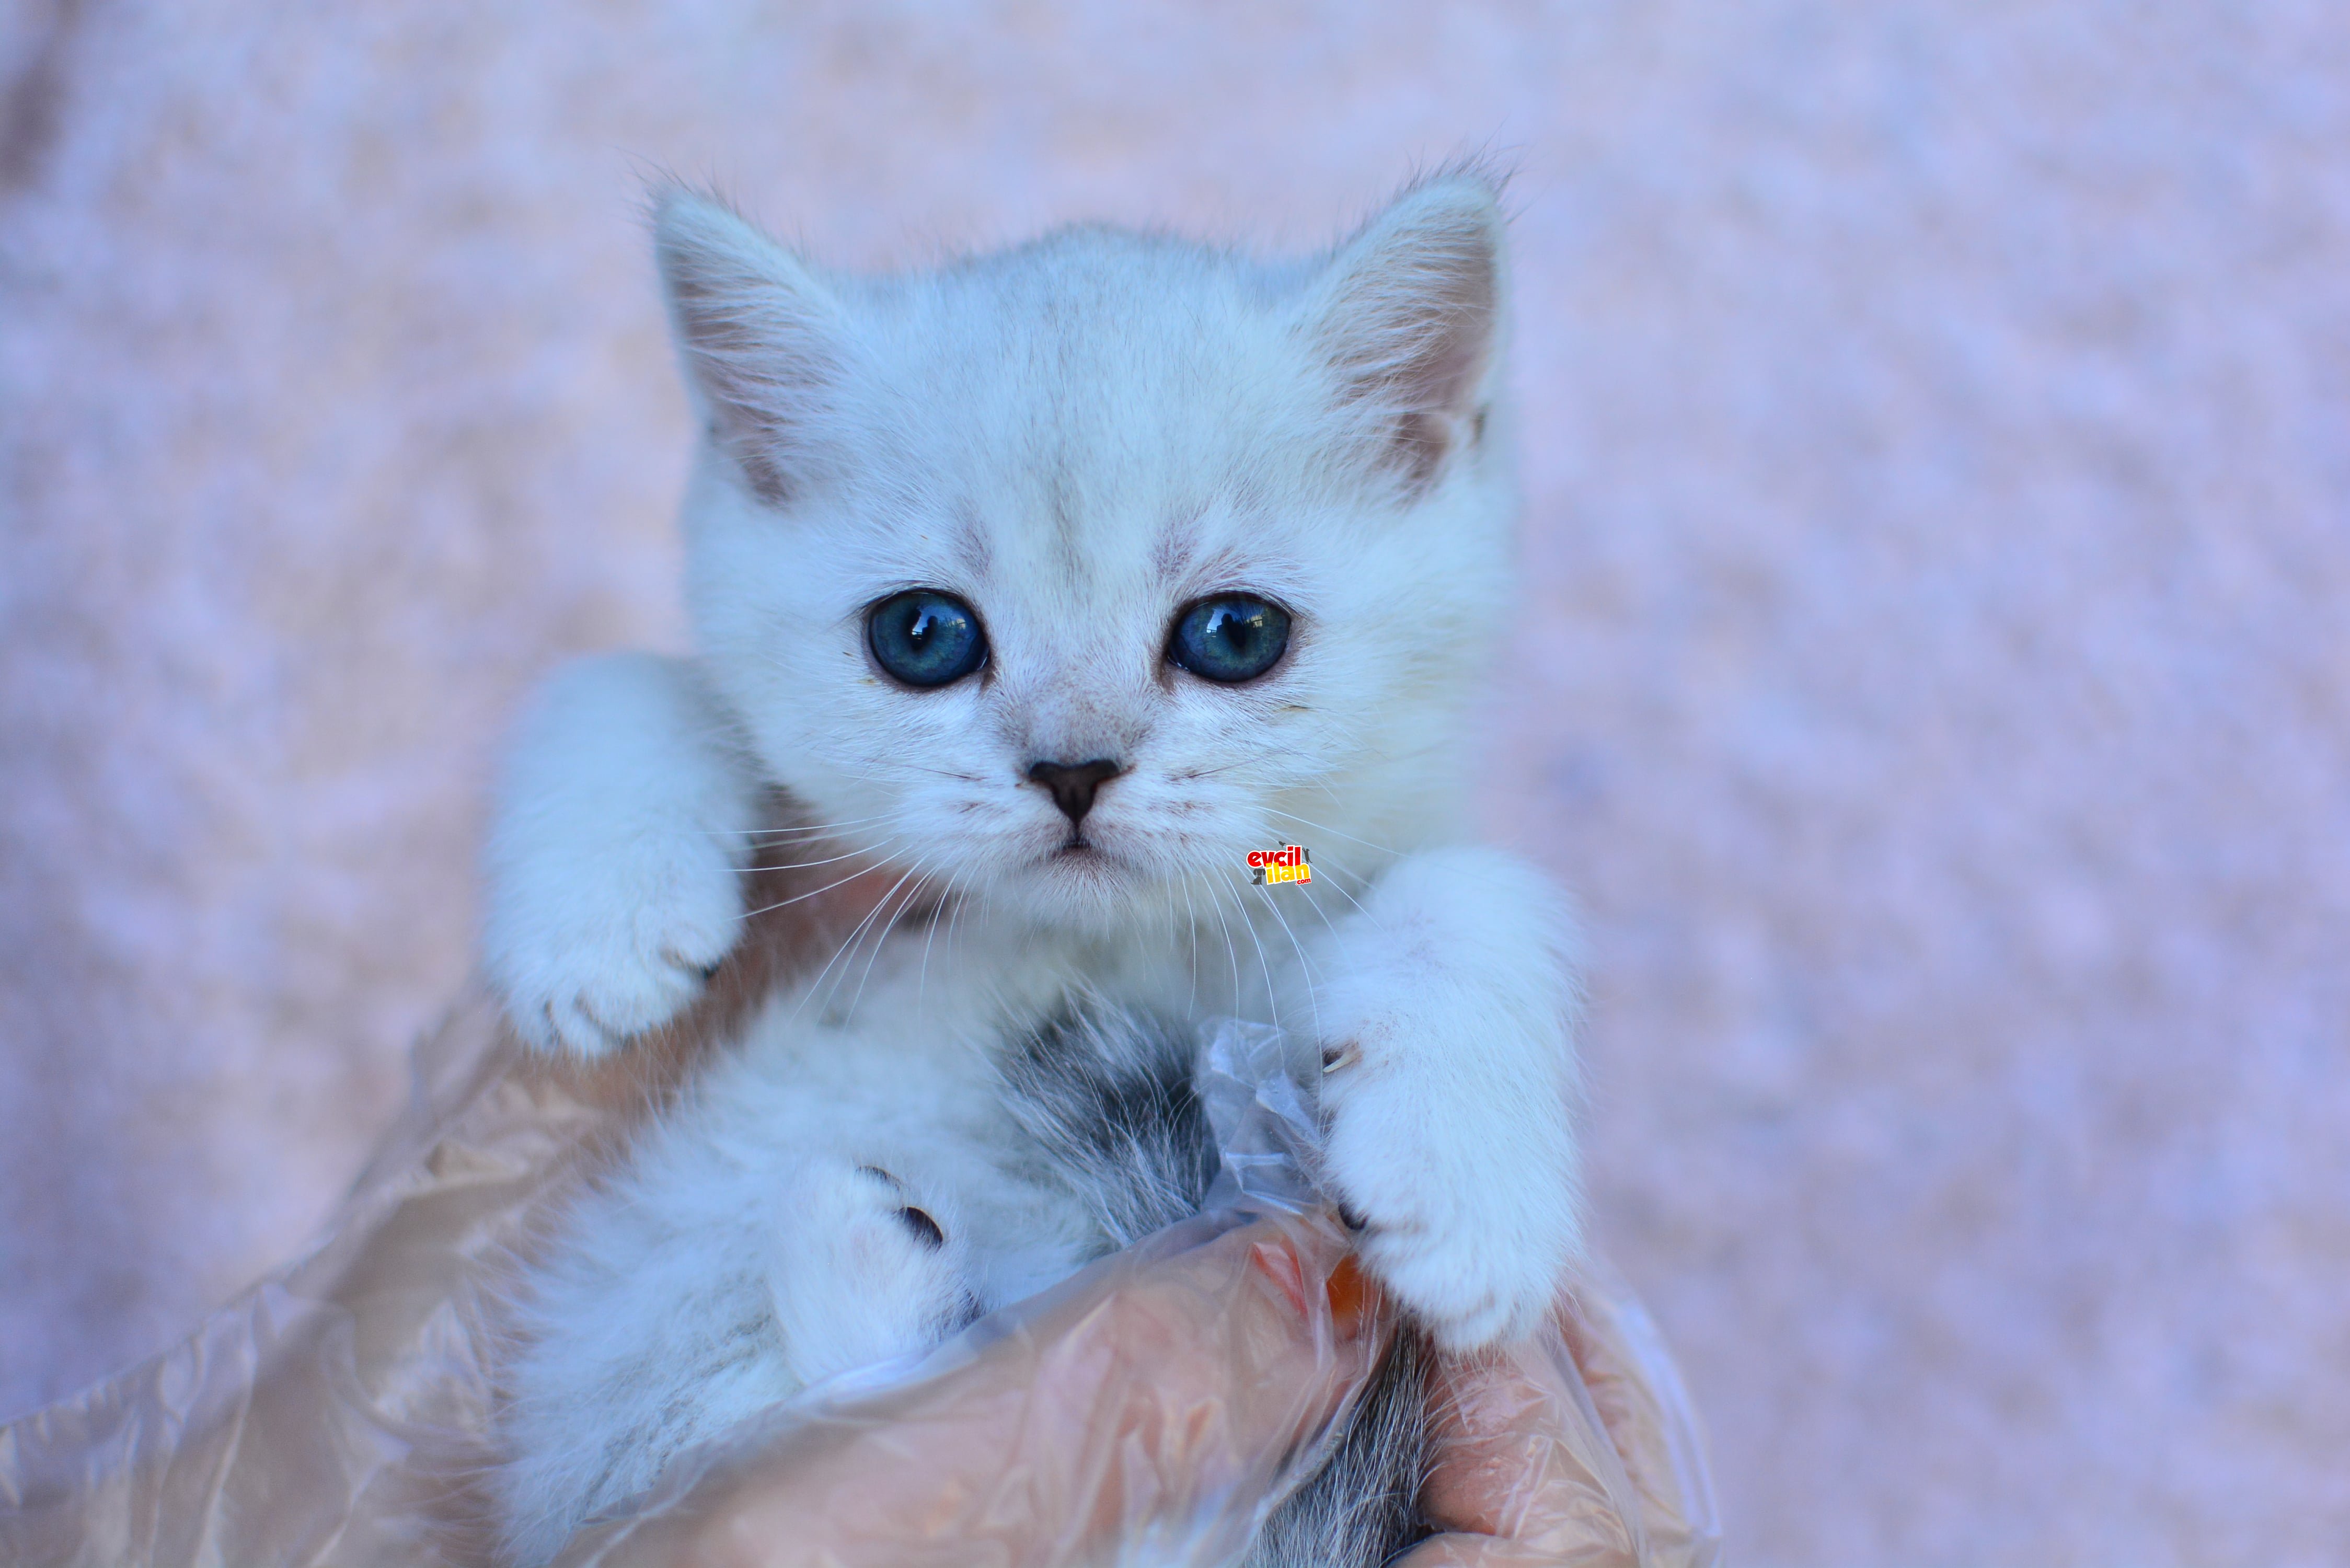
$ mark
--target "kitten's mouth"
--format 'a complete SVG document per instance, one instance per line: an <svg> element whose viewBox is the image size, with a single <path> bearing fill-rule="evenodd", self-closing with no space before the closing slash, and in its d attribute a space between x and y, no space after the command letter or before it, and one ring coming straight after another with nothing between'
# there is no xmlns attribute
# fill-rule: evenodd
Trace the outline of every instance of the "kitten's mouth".
<svg viewBox="0 0 2350 1568"><path fill-rule="evenodd" d="M1032 863L1037 872L1065 889L1083 888L1100 894L1125 883L1133 869L1123 857L1078 828Z"/></svg>
<svg viewBox="0 0 2350 1568"><path fill-rule="evenodd" d="M1070 871L1096 875L1110 870L1120 864L1119 857L1081 832L1076 830L1045 857L1044 865L1050 867L1065 867Z"/></svg>

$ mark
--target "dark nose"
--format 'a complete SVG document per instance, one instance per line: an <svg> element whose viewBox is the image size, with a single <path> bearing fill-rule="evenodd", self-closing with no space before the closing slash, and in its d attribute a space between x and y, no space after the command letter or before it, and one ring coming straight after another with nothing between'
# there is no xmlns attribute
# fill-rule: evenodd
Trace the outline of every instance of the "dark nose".
<svg viewBox="0 0 2350 1568"><path fill-rule="evenodd" d="M1059 808L1074 824L1081 822L1092 806L1097 787L1126 771L1121 764L1105 758L1075 764L1044 762L1034 763L1027 774L1028 779L1049 788Z"/></svg>

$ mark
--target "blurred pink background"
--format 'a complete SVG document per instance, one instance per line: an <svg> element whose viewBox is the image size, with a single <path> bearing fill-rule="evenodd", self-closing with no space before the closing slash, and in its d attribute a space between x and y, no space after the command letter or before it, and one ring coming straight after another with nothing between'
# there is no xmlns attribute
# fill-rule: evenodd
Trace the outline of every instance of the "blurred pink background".
<svg viewBox="0 0 2350 1568"><path fill-rule="evenodd" d="M18 1412L160 1346L301 1241L333 1205L403 1090L403 1051L466 976L473 851L492 740L525 686L567 652L680 639L671 519L688 439L636 210L647 169L716 176L770 223L835 261L910 259L1097 216L1302 245L1329 238L1420 163L1478 146L1513 161L1528 512L1526 608L1495 701L1490 819L1583 894L1594 935L1595 1196L1606 1245L1659 1314L1709 1418L1735 1560L1750 1564L2319 1563L2350 1542L2350 11L2292 0L1241 5L888 4L312 6L16 0L0 47L0 1416Z"/></svg>

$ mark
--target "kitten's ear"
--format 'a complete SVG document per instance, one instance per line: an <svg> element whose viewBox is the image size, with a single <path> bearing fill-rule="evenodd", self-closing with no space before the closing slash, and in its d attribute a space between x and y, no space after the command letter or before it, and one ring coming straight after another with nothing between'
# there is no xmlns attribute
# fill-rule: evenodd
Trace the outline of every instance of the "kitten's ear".
<svg viewBox="0 0 2350 1568"><path fill-rule="evenodd" d="M659 193L655 212L656 254L673 327L692 389L720 446L733 459L753 492L770 505L783 505L793 493L795 459L806 458L806 434L839 372L847 327L837 299L809 268L721 202L674 186Z"/></svg>
<svg viewBox="0 0 2350 1568"><path fill-rule="evenodd" d="M1438 178L1406 193L1337 250L1309 290L1306 322L1309 337L1336 374L1343 406L1376 431L1380 460L1415 487L1427 483L1454 447L1480 440L1502 318L1503 223L1494 185L1473 171Z"/></svg>

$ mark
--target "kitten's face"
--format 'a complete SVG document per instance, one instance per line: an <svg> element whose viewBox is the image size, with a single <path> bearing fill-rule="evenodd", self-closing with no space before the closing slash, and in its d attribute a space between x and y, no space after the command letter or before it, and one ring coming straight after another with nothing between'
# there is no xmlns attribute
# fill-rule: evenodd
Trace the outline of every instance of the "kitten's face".
<svg viewBox="0 0 2350 1568"><path fill-rule="evenodd" d="M1460 773L1461 711L1499 616L1510 491L1490 421L1498 296L1497 222L1484 187L1462 182L1419 191L1321 267L1277 273L1170 243L1082 231L931 277L825 285L721 211L681 197L663 209L661 254L681 332L712 431L688 504L692 603L709 663L766 767L846 843L926 886L1058 925L1107 926L1187 911L1208 921L1248 883L1247 852L1300 842L1325 877L1447 826Z"/></svg>

